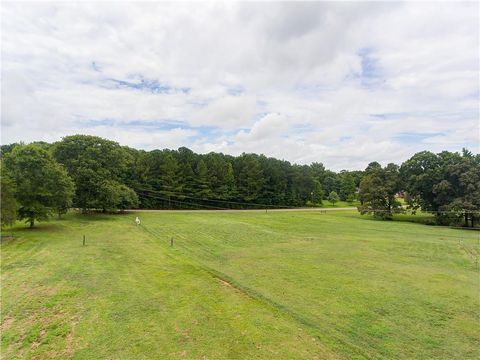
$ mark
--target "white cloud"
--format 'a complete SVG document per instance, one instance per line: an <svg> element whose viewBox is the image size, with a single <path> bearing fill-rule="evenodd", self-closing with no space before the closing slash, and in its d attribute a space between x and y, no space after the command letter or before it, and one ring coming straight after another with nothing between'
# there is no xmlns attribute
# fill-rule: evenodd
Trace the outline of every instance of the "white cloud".
<svg viewBox="0 0 480 360"><path fill-rule="evenodd" d="M128 145L147 149L186 146L198 151L222 151L226 153L259 152L297 162L321 161L331 168L363 168L372 160L400 162L420 150L458 150L465 146L479 151L479 3L430 3L345 3L341 2L275 3L31 3L27 4L2 2L2 142L43 140L53 141L71 133L88 133L107 137Z"/></svg>
<svg viewBox="0 0 480 360"><path fill-rule="evenodd" d="M276 113L271 113L266 115L262 118L256 122L255 122L250 131L246 132L242 130L237 134L236 139L240 141L255 141L264 140L268 138L276 137L284 132L288 127L288 123L284 116Z"/></svg>
<svg viewBox="0 0 480 360"><path fill-rule="evenodd" d="M212 100L204 107L191 115L191 120L193 124L203 124L214 125L226 128L236 128L248 125L251 121L255 110L255 98L248 96L224 96Z"/></svg>
<svg viewBox="0 0 480 360"><path fill-rule="evenodd" d="M117 141L124 145L135 147L140 145L144 149L149 150L170 148L169 149L178 148L189 142L191 137L198 135L197 131L179 128L174 128L170 130L166 130L156 131L152 133L142 131L126 129L113 129L110 127L101 126L94 129L87 129L84 133L92 135L102 136L102 137Z"/></svg>

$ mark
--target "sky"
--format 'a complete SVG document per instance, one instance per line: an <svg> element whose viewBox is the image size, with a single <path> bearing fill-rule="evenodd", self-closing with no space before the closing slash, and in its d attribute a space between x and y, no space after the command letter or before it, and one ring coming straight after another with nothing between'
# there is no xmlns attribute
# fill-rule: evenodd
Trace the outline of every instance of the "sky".
<svg viewBox="0 0 480 360"><path fill-rule="evenodd" d="M458 151L465 147L480 153L479 106L479 2L267 2L199 2L189 3L69 2L29 3L1 2L1 143L41 141L54 142L67 135L90 134L114 140L121 144L145 150L186 147L200 153L213 151L236 155L246 152L255 152L301 164L321 161L329 170L363 169L372 161L400 163L419 151Z"/></svg>

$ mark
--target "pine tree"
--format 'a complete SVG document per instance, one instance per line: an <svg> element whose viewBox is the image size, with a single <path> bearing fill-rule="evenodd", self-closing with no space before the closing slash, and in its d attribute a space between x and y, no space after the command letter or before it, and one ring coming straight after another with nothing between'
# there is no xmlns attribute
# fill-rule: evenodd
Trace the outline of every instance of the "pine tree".
<svg viewBox="0 0 480 360"><path fill-rule="evenodd" d="M239 194L242 200L247 201L254 201L260 196L262 188L264 184L264 180L262 171L260 163L253 154L244 154L240 157L239 162L240 162L238 175L237 180L237 186Z"/></svg>
<svg viewBox="0 0 480 360"><path fill-rule="evenodd" d="M218 191L220 199L233 199L236 195L235 180L233 168L232 164L229 162L225 162L223 168L223 181Z"/></svg>
<svg viewBox="0 0 480 360"><path fill-rule="evenodd" d="M195 176L195 188L196 192L195 195L203 199L212 199L212 192L210 188L210 184L209 175L208 169L203 159L200 159L197 164Z"/></svg>
<svg viewBox="0 0 480 360"><path fill-rule="evenodd" d="M347 201L347 199L351 199L354 197L356 188L354 178L349 174L344 174L341 180L341 184L340 199L343 201Z"/></svg>

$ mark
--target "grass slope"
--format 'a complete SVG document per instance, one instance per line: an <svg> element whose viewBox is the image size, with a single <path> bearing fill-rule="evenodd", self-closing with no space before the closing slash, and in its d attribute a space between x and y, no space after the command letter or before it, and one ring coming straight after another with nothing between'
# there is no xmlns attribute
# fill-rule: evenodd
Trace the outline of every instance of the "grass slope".
<svg viewBox="0 0 480 360"><path fill-rule="evenodd" d="M133 226L134 214L119 216L90 216L70 215L64 220L41 224L34 230L17 227L14 231L16 239L2 242L2 358L114 359L237 359L421 358L470 359L479 358L479 306L478 233L402 222L379 222L360 217L353 212L332 212L325 214L310 212L215 212L151 212L139 214L143 226ZM82 234L87 234L87 246L82 246Z"/></svg>

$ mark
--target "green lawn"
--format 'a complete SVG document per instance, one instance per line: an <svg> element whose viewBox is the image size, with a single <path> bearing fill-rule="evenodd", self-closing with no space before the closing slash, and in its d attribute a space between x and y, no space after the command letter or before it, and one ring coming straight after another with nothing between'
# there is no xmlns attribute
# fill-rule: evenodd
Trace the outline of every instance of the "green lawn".
<svg viewBox="0 0 480 360"><path fill-rule="evenodd" d="M360 205L360 202L356 201L352 202L340 201L334 202L336 203L332 205L332 203L327 200L323 200L322 205L319 207L324 208L341 208L356 207Z"/></svg>
<svg viewBox="0 0 480 360"><path fill-rule="evenodd" d="M138 228L132 223L136 214L83 216L72 214L63 220L40 224L33 231L19 225L13 231L15 239L2 242L2 359L317 359L341 358L478 359L480 334L479 315L480 277L477 263L480 246L479 233L403 222L376 221L349 211L327 212L272 212L149 212L139 214L143 224ZM82 246L82 234L87 236L87 246Z"/></svg>

